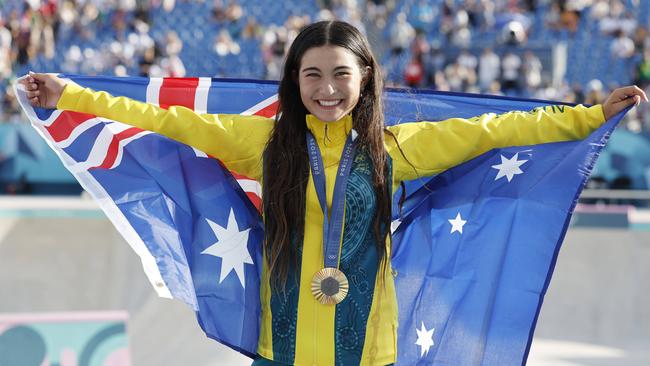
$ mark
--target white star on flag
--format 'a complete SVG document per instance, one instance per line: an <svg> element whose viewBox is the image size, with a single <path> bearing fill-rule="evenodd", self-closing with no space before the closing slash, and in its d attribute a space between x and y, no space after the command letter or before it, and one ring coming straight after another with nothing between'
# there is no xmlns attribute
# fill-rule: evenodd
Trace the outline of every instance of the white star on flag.
<svg viewBox="0 0 650 366"><path fill-rule="evenodd" d="M401 223L401 220L397 219L391 222L391 233L394 233L397 228L398 228Z"/></svg>
<svg viewBox="0 0 650 366"><path fill-rule="evenodd" d="M463 226L465 225L467 221L462 219L462 218L459 212L458 212L456 217L454 219L450 219L448 220L449 222L452 226L450 233L450 234L456 232L454 231L458 231L461 235L463 231Z"/></svg>
<svg viewBox="0 0 650 366"><path fill-rule="evenodd" d="M434 345L433 339L433 335L435 328L430 329L432 330L427 330L423 322L421 323L421 329L416 329L418 340L414 343L421 347L421 358L427 354L430 348L430 347Z"/></svg>
<svg viewBox="0 0 650 366"><path fill-rule="evenodd" d="M233 210L231 208L226 229L206 218L206 220L217 238L217 242L208 247L201 253L218 257L222 259L219 283L223 282L230 272L234 270L241 284L245 289L245 280L244 263L253 264L252 259L247 247L248 239L250 228L240 232Z"/></svg>
<svg viewBox="0 0 650 366"><path fill-rule="evenodd" d="M495 180L497 180L505 176L509 182L513 179L514 175L523 174L523 171L519 167L523 164L529 160L518 160L518 153L514 153L516 154L510 159L505 158L505 156L501 155L501 164L494 165L491 167L498 170Z"/></svg>

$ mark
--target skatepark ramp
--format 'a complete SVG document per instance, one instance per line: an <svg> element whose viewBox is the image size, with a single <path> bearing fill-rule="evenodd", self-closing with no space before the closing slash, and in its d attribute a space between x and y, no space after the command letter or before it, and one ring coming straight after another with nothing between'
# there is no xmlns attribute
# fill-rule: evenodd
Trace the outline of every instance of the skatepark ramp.
<svg viewBox="0 0 650 366"><path fill-rule="evenodd" d="M96 312L126 313L125 327L130 364L138 366L155 365L250 365L250 360L205 337L195 319L193 311L180 302L158 298L146 278L138 258L91 201L79 199L37 199L13 203L4 198L0 202L0 332L0 351L3 343L2 319L29 314L68 314ZM540 315L528 365L538 366L619 365L637 366L650 364L650 276L650 230L644 227L614 228L573 227L569 231L559 257L555 272ZM62 355L48 355L51 363Z"/></svg>

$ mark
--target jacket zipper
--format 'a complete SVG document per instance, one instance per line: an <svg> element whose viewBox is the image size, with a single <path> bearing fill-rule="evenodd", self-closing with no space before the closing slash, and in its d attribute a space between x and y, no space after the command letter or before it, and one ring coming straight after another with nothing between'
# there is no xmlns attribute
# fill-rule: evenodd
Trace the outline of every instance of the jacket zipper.
<svg viewBox="0 0 650 366"><path fill-rule="evenodd" d="M323 141L325 147L326 145L326 140L328 140L329 139L328 134L328 126L326 122L324 132L324 136Z"/></svg>

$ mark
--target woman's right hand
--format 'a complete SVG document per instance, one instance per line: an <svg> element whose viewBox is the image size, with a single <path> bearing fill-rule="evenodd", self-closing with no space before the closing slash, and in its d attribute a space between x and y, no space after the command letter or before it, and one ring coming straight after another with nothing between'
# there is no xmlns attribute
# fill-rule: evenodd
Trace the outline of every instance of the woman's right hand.
<svg viewBox="0 0 650 366"><path fill-rule="evenodd" d="M35 107L54 109L61 96L66 84L64 80L52 74L36 73L30 72L26 78L19 82L24 85L26 90L28 99L31 105Z"/></svg>

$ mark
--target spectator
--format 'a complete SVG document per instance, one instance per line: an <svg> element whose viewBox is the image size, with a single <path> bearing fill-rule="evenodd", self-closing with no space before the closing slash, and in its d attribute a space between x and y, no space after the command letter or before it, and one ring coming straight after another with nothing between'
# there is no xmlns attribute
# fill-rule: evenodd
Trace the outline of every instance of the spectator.
<svg viewBox="0 0 650 366"><path fill-rule="evenodd" d="M15 42L17 49L17 53L16 60L19 65L24 65L33 57L33 50L30 46L31 34L31 28L32 10L25 4L25 9L23 14L18 18L13 26L16 33Z"/></svg>
<svg viewBox="0 0 650 366"><path fill-rule="evenodd" d="M370 22L380 29L384 29L386 25L387 21L388 11L386 4L386 0L368 0L366 3L366 15Z"/></svg>
<svg viewBox="0 0 650 366"><path fill-rule="evenodd" d="M647 88L650 84L650 49L646 49L643 54L642 58L639 62L636 67L635 84L636 84L643 89Z"/></svg>
<svg viewBox="0 0 650 366"><path fill-rule="evenodd" d="M9 77L12 73L12 62L11 58L12 42L12 37L11 33L5 26L5 22L1 13L0 16L0 79L5 79Z"/></svg>
<svg viewBox="0 0 650 366"><path fill-rule="evenodd" d="M240 48L237 42L233 40L229 32L225 29L221 29L217 36L215 40L214 46L214 50L218 56L223 57L233 53L235 55L240 53Z"/></svg>
<svg viewBox="0 0 650 366"><path fill-rule="evenodd" d="M501 32L501 40L504 44L514 46L518 46L523 44L527 41L527 36L526 31L524 25L520 21L516 20L512 20L507 23L504 27Z"/></svg>
<svg viewBox="0 0 650 366"><path fill-rule="evenodd" d="M44 55L48 59L52 59L54 56L55 45L54 32L54 23L56 22L55 17L57 9L57 3L53 0L44 0L38 11L40 16L35 17L34 22L35 22L34 27L39 31L32 31L32 43L34 48L38 51L42 50Z"/></svg>
<svg viewBox="0 0 650 366"><path fill-rule="evenodd" d="M443 71L437 71L435 75L434 76L434 84L437 90L444 91L451 91L451 87L449 84Z"/></svg>
<svg viewBox="0 0 650 366"><path fill-rule="evenodd" d="M413 56L410 62L405 67L404 79L407 86L415 88L421 86L424 79L425 74L422 59L422 55L418 54Z"/></svg>
<svg viewBox="0 0 650 366"><path fill-rule="evenodd" d="M75 32L76 32L78 15L77 10L73 2L68 0L64 0L61 4L59 11L58 34L60 38L68 39L72 38Z"/></svg>
<svg viewBox="0 0 650 366"><path fill-rule="evenodd" d="M574 83L572 87L572 97L573 99L569 101L578 104L584 104L585 102L585 97L581 84L577 83Z"/></svg>
<svg viewBox="0 0 650 366"><path fill-rule="evenodd" d="M602 18L599 24L600 30L603 34L608 35L613 35L617 31L622 29L622 19L624 12L625 8L623 4L620 0L611 0L609 7L609 14Z"/></svg>
<svg viewBox="0 0 650 366"><path fill-rule="evenodd" d="M424 60L424 68L426 84L437 89L441 90L441 88L436 81L436 75L444 70L446 60L444 55L440 48L439 44L435 43L430 49L429 53L425 55ZM444 84L446 85L446 80Z"/></svg>
<svg viewBox="0 0 650 366"><path fill-rule="evenodd" d="M635 47L635 52L641 54L642 54L644 49L650 49L650 35L648 32L647 28L643 26L638 26L634 32L633 36L633 40Z"/></svg>
<svg viewBox="0 0 650 366"><path fill-rule="evenodd" d="M559 3L553 0L549 9L544 16L544 21L546 28L551 29L549 30L557 31L562 29L561 15L561 11Z"/></svg>
<svg viewBox="0 0 650 366"><path fill-rule="evenodd" d="M592 79L587 85L586 89L585 104L593 105L602 103L605 99L604 87L601 81L597 79Z"/></svg>
<svg viewBox="0 0 650 366"><path fill-rule="evenodd" d="M162 0L162 6L165 12L169 13L170 12L174 9L175 5L175 0Z"/></svg>
<svg viewBox="0 0 650 366"><path fill-rule="evenodd" d="M437 15L436 9L432 6L430 1L424 0L419 0L417 4L413 7L412 13L415 14L415 19L414 24L415 29L420 31L425 34L428 34L432 29L434 20Z"/></svg>
<svg viewBox="0 0 650 366"><path fill-rule="evenodd" d="M167 56L172 55L176 55L180 53L183 47L183 44L177 33L174 31L169 31L166 36L165 47L165 51Z"/></svg>
<svg viewBox="0 0 650 366"><path fill-rule="evenodd" d="M449 64L445 67L444 74L446 80L449 86L449 91L459 92L463 92L465 84L464 81L464 76L463 70L457 62L454 62Z"/></svg>
<svg viewBox="0 0 650 366"><path fill-rule="evenodd" d="M225 10L226 26L230 35L234 39L240 38L241 29L241 25L240 21L244 15L244 10L240 4L235 0L231 0Z"/></svg>
<svg viewBox="0 0 650 366"><path fill-rule="evenodd" d="M463 7L466 11L468 15L468 19L470 27L476 29L481 28L484 22L482 14L483 10L479 1L475 0L464 0Z"/></svg>
<svg viewBox="0 0 650 366"><path fill-rule="evenodd" d="M118 47L120 52L117 52L123 61L130 64L134 54L141 54L154 45L154 41L149 34L149 26L147 23L140 21L136 21L134 24L135 31L129 34L127 38L127 42L116 42L121 47ZM179 45L180 40L174 33L175 37L171 38L169 34L167 34L167 52L173 51L174 49L178 49L177 54L180 50Z"/></svg>
<svg viewBox="0 0 650 366"><path fill-rule="evenodd" d="M420 30L416 31L416 36L411 46L411 52L414 57L419 57L421 58L429 52L430 46L426 38L426 35Z"/></svg>
<svg viewBox="0 0 650 366"><path fill-rule="evenodd" d="M534 93L534 90L540 86L542 78L542 64L539 58L531 51L526 51L524 54L524 58L522 68L524 75L525 81L525 85L530 94Z"/></svg>
<svg viewBox="0 0 650 366"><path fill-rule="evenodd" d="M457 62L461 68L463 74L466 81L467 85L464 89L467 89L467 87L473 87L477 82L476 69L477 71L478 62L477 58L466 49L462 50L457 59Z"/></svg>
<svg viewBox="0 0 650 366"><path fill-rule="evenodd" d="M631 36L633 35L636 30L638 25L635 17L631 12L627 11L626 11L623 16L620 20L619 25L620 23L620 30L622 30L626 35Z"/></svg>
<svg viewBox="0 0 650 366"><path fill-rule="evenodd" d="M456 13L454 19L452 32L449 36L451 43L456 46L462 48L469 48L471 40L471 32L469 26L469 16L466 10L462 9L458 9Z"/></svg>
<svg viewBox="0 0 650 366"><path fill-rule="evenodd" d="M118 8L112 13L111 21L113 32L115 33L117 40L124 41L128 29L127 22L128 13L125 9ZM94 33L90 35L86 35L86 38L94 37ZM85 32L88 33L88 31Z"/></svg>
<svg viewBox="0 0 650 366"><path fill-rule="evenodd" d="M216 22L217 24L221 24L226 21L227 17L226 16L226 11L222 0L214 0L213 4L212 13L212 20Z"/></svg>
<svg viewBox="0 0 650 366"><path fill-rule="evenodd" d="M532 13L536 12L538 4L538 0L524 0L522 5L524 11L527 12Z"/></svg>
<svg viewBox="0 0 650 366"><path fill-rule="evenodd" d="M565 100L570 97L571 89L567 83L564 83L559 86L554 85L551 82L550 78L542 78L542 82L533 95L533 97L538 99L553 100Z"/></svg>
<svg viewBox="0 0 650 366"><path fill-rule="evenodd" d="M502 90L504 94L508 95L515 94L520 92L519 77L519 72L522 64L521 59L519 56L511 52L507 52L502 61Z"/></svg>
<svg viewBox="0 0 650 366"><path fill-rule="evenodd" d="M635 47L634 43L624 32L624 31L619 29L615 33L615 38L610 47L610 52L612 57L617 58L621 58L626 59L631 57L634 55Z"/></svg>
<svg viewBox="0 0 650 366"><path fill-rule="evenodd" d="M610 10L609 0L595 0L591 8L590 15L591 18L597 21L601 21L603 19L609 14Z"/></svg>
<svg viewBox="0 0 650 366"><path fill-rule="evenodd" d="M179 55L183 47L183 42L173 30L167 33L165 45L165 50L166 56L161 61L160 65L165 76L172 77L184 77L186 72L184 64L180 58Z"/></svg>
<svg viewBox="0 0 650 366"><path fill-rule="evenodd" d="M360 30L359 31L365 35L367 34L366 28L361 16L360 12L358 11L356 7L349 9L348 15L345 20Z"/></svg>
<svg viewBox="0 0 650 366"><path fill-rule="evenodd" d="M249 16L243 30L241 35L243 39L256 39L260 38L263 32L262 27L257 21L255 17Z"/></svg>
<svg viewBox="0 0 650 366"><path fill-rule="evenodd" d="M448 65L445 69L445 76L448 83L451 91L464 92L470 91L476 83L476 75L474 71L463 66L457 61Z"/></svg>
<svg viewBox="0 0 650 366"><path fill-rule="evenodd" d="M145 77L154 76L157 70L152 70L155 66L157 55L157 48L153 45L146 49L140 59L139 64L139 75Z"/></svg>
<svg viewBox="0 0 650 366"><path fill-rule="evenodd" d="M501 91L502 87L498 80L493 80L490 85L486 91L486 94L503 96L503 92Z"/></svg>
<svg viewBox="0 0 650 366"><path fill-rule="evenodd" d="M276 80L280 78L282 71L282 63L287 43L287 30L283 27L276 28L271 26L264 34L262 42L262 50L265 66L265 77L268 79L272 79Z"/></svg>
<svg viewBox="0 0 650 366"><path fill-rule="evenodd" d="M480 57L479 64L479 70L478 75L479 87L483 90L488 90L492 86L494 81L498 79L500 70L500 59L498 55L492 51L490 47L484 49Z"/></svg>
<svg viewBox="0 0 650 366"><path fill-rule="evenodd" d="M404 51L408 49L411 43L415 37L415 31L413 27L407 22L406 13L399 13L397 16L396 21L390 31L390 44L392 53L395 57L401 55Z"/></svg>
<svg viewBox="0 0 650 366"><path fill-rule="evenodd" d="M586 5L586 1L582 0L559 0L560 13L560 20L562 27L569 31L569 32L574 33L577 31L582 11Z"/></svg>
<svg viewBox="0 0 650 366"><path fill-rule="evenodd" d="M227 7L225 11L225 16L227 20L231 23L235 23L239 21L242 17L244 13L243 9L240 4L236 1L235 0L231 0Z"/></svg>

